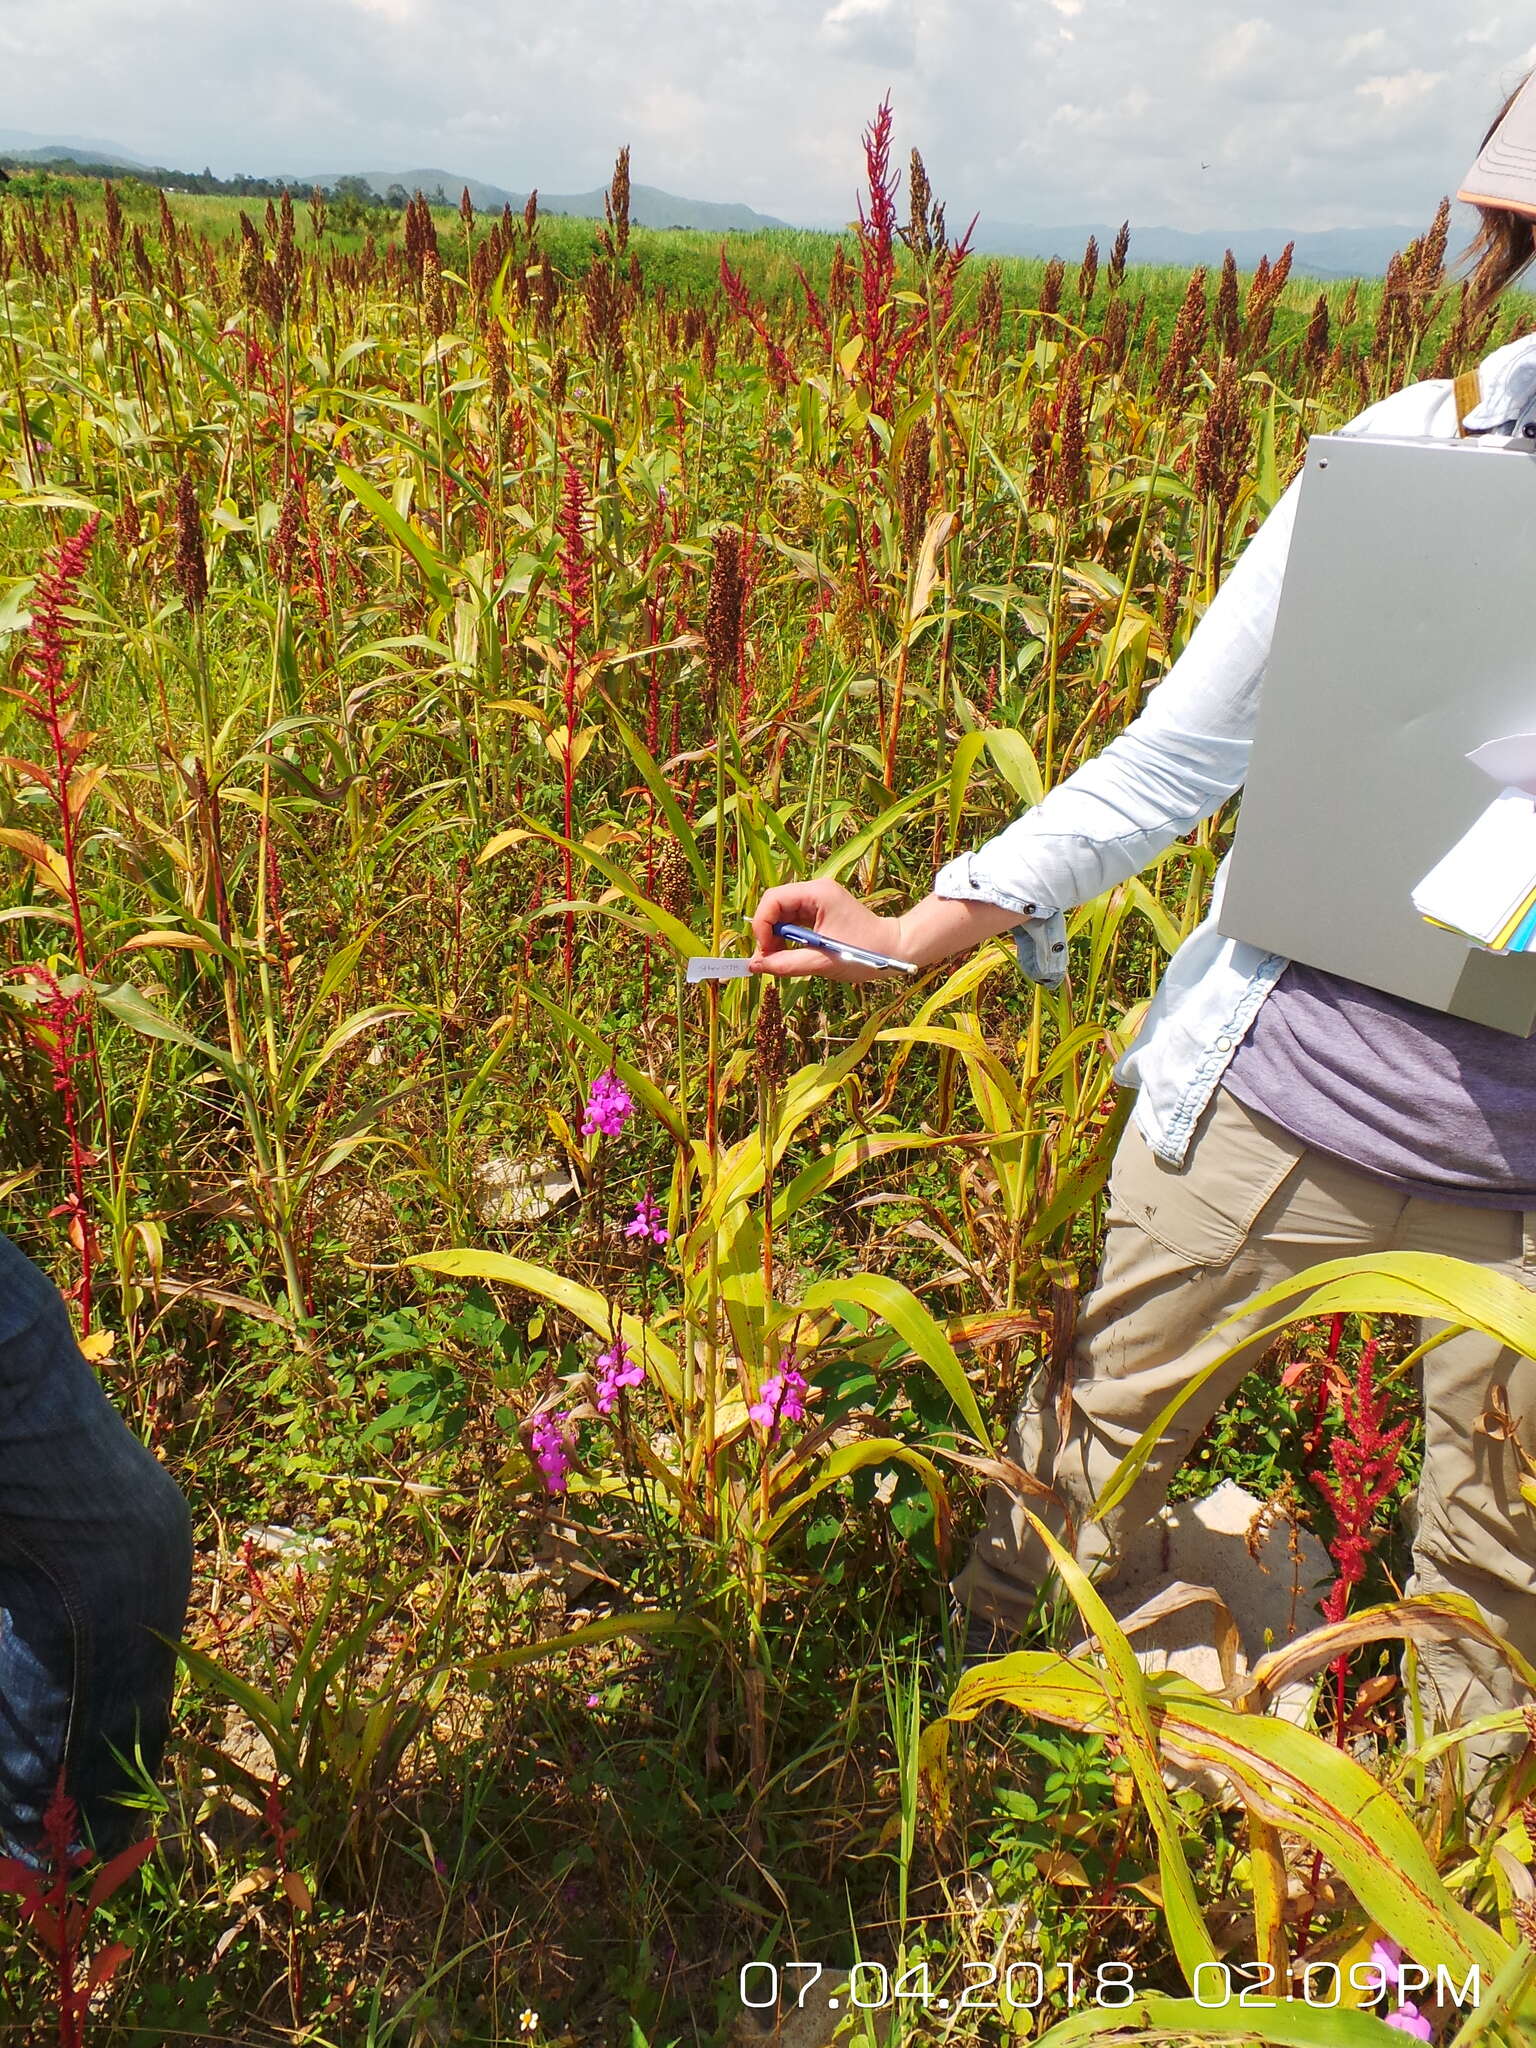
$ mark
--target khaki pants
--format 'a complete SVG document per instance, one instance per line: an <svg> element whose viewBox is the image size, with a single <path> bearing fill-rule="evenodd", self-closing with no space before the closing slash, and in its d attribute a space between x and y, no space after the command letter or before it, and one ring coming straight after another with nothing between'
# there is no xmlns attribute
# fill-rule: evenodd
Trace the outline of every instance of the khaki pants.
<svg viewBox="0 0 1536 2048"><path fill-rule="evenodd" d="M1215 1332L1223 1317L1285 1278L1326 1260L1391 1250L1439 1252L1536 1283L1536 1215L1412 1199L1320 1154L1219 1088L1196 1127L1182 1169L1159 1160L1132 1124L1127 1126L1112 1165L1104 1262L1078 1321L1069 1393L1046 1400L1042 1373L1009 1435L1009 1456L1061 1495L1077 1525L1076 1556L1101 1581L1146 1553L1149 1530L1180 1461L1265 1347L1248 1344L1188 1402L1126 1499L1103 1524L1088 1520L1091 1504L1121 1458L1181 1387L1231 1343L1275 1318L1271 1310ZM1472 1597L1496 1630L1536 1661L1536 1515L1519 1492L1519 1467L1511 1445L1478 1429L1493 1389L1500 1387L1528 1449L1536 1454L1536 1363L1477 1333L1464 1333L1434 1349L1422 1360L1427 1434L1409 1593L1452 1590ZM1025 1620L1048 1568L1045 1551L1008 1488L989 1488L986 1526L954 1589L974 1613L1019 1626ZM1420 1651L1424 1709L1434 1723L1448 1725L1521 1702L1521 1689L1493 1651L1455 1647ZM1064 1519L1033 1495L1029 1506L1061 1537ZM1514 1738L1475 1751L1482 1760L1524 1744Z"/></svg>

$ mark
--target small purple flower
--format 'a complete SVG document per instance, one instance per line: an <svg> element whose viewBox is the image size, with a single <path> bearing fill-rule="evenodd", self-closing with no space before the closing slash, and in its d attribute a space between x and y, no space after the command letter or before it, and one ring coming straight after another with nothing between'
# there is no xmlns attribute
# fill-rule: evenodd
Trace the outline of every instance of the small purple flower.
<svg viewBox="0 0 1536 2048"><path fill-rule="evenodd" d="M589 1709L594 1709L599 1707L601 1703L600 1695L594 1691L586 1696L584 1704Z"/></svg>
<svg viewBox="0 0 1536 2048"><path fill-rule="evenodd" d="M761 1383L757 1400L748 1408L749 1417L769 1431L770 1438L776 1435L780 1421L802 1421L805 1415L805 1396L809 1386L806 1378L788 1359L780 1358L778 1370Z"/></svg>
<svg viewBox="0 0 1536 2048"><path fill-rule="evenodd" d="M549 1493L556 1496L566 1490L566 1476L572 1461L573 1433L570 1428L569 1410L540 1415L533 1423L530 1436L536 1462L544 1476Z"/></svg>
<svg viewBox="0 0 1536 2048"><path fill-rule="evenodd" d="M600 1131L608 1135L618 1136L634 1107L633 1100L611 1066L601 1073L592 1084L581 1131L584 1136Z"/></svg>
<svg viewBox="0 0 1536 2048"><path fill-rule="evenodd" d="M1370 1964L1382 1972L1384 1997L1388 1991L1399 1997L1401 1993L1401 1965L1403 1952L1398 1943L1383 1939L1373 1944L1370 1956ZM1434 2040L1434 2026L1412 2002L1405 2001L1385 2018L1385 2026L1424 2041Z"/></svg>
<svg viewBox="0 0 1536 2048"><path fill-rule="evenodd" d="M626 1237L648 1237L656 1244L667 1243L669 1232L661 1225L662 1212L658 1204L650 1195L641 1198L637 1204L634 1215L625 1228Z"/></svg>
<svg viewBox="0 0 1536 2048"><path fill-rule="evenodd" d="M638 1386L644 1382L644 1366L632 1359L623 1338L617 1338L610 1349L599 1354L596 1361L599 1373L593 1402L600 1413L606 1416L612 1412L620 1388Z"/></svg>

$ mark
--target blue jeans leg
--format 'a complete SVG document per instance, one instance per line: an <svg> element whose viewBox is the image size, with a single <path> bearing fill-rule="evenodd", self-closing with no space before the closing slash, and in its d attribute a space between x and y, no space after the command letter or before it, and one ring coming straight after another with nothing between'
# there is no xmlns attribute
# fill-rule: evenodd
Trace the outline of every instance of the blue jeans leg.
<svg viewBox="0 0 1536 2048"><path fill-rule="evenodd" d="M131 1782L114 1751L157 1769L168 1731L175 1653L160 1637L179 1638L185 1622L192 1562L190 1516L179 1488L113 1409L76 1342L65 1303L54 1285L11 1241L0 1234L0 1847L23 1855L39 1846L42 1815L62 1767L86 1837L107 1853L131 1837L132 1817L113 1801Z"/></svg>

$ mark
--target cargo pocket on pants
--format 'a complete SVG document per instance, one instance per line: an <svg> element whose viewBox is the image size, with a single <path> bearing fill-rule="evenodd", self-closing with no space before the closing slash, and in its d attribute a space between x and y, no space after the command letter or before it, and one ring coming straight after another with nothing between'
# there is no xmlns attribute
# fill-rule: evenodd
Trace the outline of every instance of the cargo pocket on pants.
<svg viewBox="0 0 1536 2048"><path fill-rule="evenodd" d="M1171 1253L1196 1266L1223 1266L1236 1255L1267 1205L1299 1166L1307 1150L1306 1144L1219 1087L1196 1125L1182 1166L1172 1166L1158 1157L1131 1121L1125 1126L1108 1179L1112 1205Z"/></svg>

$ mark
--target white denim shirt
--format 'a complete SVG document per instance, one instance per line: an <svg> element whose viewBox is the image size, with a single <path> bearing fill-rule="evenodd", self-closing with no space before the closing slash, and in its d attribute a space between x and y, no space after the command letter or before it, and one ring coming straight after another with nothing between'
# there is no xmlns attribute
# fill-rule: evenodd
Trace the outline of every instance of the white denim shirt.
<svg viewBox="0 0 1536 2048"><path fill-rule="evenodd" d="M1299 475L1249 543L1177 660L1133 723L1004 831L938 870L932 892L941 897L988 901L1028 918L1013 934L1020 965L1031 979L1056 987L1064 978L1067 956L1065 914L1136 874L1218 809L1244 782L1301 482ZM1133 1119L1158 1156L1181 1165L1191 1134L1235 1050L1288 961L1217 932L1228 859L1217 869L1209 914L1172 957L1137 1037L1115 1066L1115 1081L1137 1090ZM1496 350L1481 366L1481 403L1466 417L1469 430L1505 437L1503 446L1536 451L1536 335ZM1338 431L1343 433L1454 438L1458 431L1453 384L1432 379L1390 395Z"/></svg>

